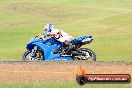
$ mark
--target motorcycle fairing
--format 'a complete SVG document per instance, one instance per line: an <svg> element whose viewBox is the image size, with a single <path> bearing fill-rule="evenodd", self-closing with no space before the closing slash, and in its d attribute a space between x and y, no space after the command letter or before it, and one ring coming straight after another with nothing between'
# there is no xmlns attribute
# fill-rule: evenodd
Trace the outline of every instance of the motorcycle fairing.
<svg viewBox="0 0 132 88"><path fill-rule="evenodd" d="M43 60L47 61L51 61L55 60L59 61L60 60L65 60L63 61L68 60L68 61L73 60L71 57L72 56L61 56L59 53L55 54L53 52L54 49L58 49L63 45L61 43L57 41L53 38L51 38L47 39L45 42L45 40L41 40L31 39L28 43L26 47L28 50L32 50L34 47L35 46L36 46L40 49L42 50L44 58L43 56ZM55 44L51 44L51 40L53 42L55 42Z"/></svg>
<svg viewBox="0 0 132 88"><path fill-rule="evenodd" d="M72 41L77 44L81 43L81 41L87 38L91 38L92 40L92 36L81 36L79 37Z"/></svg>

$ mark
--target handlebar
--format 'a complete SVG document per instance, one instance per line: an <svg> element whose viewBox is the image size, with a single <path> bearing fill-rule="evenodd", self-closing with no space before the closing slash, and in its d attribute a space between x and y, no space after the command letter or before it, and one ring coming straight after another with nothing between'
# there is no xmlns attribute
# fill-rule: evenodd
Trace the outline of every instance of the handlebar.
<svg viewBox="0 0 132 88"><path fill-rule="evenodd" d="M49 37L44 34L39 34L34 37L34 38L42 40L44 40Z"/></svg>
<svg viewBox="0 0 132 88"><path fill-rule="evenodd" d="M35 38L36 38L40 36L42 36L42 34L39 34L34 37Z"/></svg>

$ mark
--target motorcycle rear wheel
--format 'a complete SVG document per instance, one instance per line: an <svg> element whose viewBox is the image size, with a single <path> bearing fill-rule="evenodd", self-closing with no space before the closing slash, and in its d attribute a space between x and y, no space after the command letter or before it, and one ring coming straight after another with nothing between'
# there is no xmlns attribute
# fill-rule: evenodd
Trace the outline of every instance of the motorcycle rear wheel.
<svg viewBox="0 0 132 88"><path fill-rule="evenodd" d="M78 59L83 60L88 60L90 58L94 61L96 61L96 56L95 52L90 49L86 48L81 48L77 50L85 55L80 55L79 54Z"/></svg>

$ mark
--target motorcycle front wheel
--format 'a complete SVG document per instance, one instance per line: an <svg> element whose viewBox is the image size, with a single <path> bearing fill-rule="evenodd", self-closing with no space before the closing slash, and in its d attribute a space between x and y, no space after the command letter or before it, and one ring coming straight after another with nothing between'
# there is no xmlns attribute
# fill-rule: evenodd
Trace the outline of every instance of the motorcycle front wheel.
<svg viewBox="0 0 132 88"><path fill-rule="evenodd" d="M26 50L22 56L22 61L39 61L43 60L43 56L42 52L37 53L36 52L34 56L32 56L31 51L27 50L27 52Z"/></svg>

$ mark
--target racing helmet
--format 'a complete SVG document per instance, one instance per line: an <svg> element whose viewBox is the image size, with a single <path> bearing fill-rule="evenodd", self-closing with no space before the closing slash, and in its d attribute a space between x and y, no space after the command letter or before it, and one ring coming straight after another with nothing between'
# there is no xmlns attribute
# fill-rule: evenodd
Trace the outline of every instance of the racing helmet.
<svg viewBox="0 0 132 88"><path fill-rule="evenodd" d="M55 29L54 25L52 24L46 24L46 26L44 28L45 35L46 33L47 35L51 33L50 32L53 30L51 29Z"/></svg>

